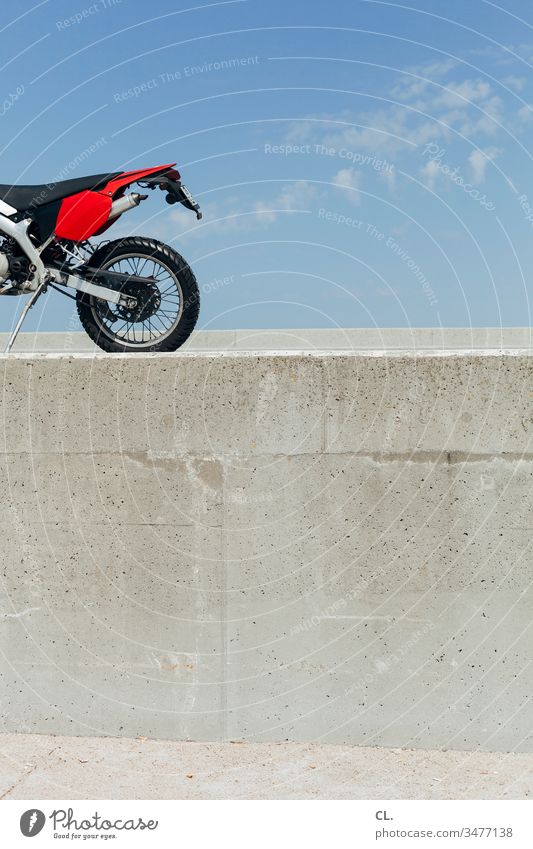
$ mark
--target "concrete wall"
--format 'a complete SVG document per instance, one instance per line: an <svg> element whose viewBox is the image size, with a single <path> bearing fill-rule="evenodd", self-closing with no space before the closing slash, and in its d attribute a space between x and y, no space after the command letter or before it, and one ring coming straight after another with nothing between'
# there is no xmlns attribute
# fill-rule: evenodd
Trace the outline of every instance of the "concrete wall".
<svg viewBox="0 0 533 849"><path fill-rule="evenodd" d="M0 624L2 730L213 740L314 740L375 745L531 751L533 568L531 557L533 397L531 359L521 354L496 355L186 354L129 357L98 355L9 357L0 360L3 379L0 477L2 561Z"/></svg>
<svg viewBox="0 0 533 849"><path fill-rule="evenodd" d="M480 350L489 349L496 351L513 350L533 351L533 330L529 327L499 327L494 328L472 327L452 328L328 328L262 330L254 329L220 330L198 330L193 333L182 350L203 351L287 351L291 350L349 351L378 350L415 352L420 351ZM15 343L14 351L27 353L42 352L95 352L99 350L84 332L20 333ZM0 351L4 350L10 334L0 332Z"/></svg>

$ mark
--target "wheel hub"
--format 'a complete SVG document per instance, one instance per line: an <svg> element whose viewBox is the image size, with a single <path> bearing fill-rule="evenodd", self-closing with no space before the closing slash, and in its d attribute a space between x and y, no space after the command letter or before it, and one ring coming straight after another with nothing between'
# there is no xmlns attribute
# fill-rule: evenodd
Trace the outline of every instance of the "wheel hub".
<svg viewBox="0 0 533 849"><path fill-rule="evenodd" d="M155 282L147 278L145 283L131 282L126 282L121 289L121 294L129 298L133 298L136 302L135 306L117 305L117 310L120 317L129 322L143 322L150 318L159 310L161 303L161 296L158 288Z"/></svg>

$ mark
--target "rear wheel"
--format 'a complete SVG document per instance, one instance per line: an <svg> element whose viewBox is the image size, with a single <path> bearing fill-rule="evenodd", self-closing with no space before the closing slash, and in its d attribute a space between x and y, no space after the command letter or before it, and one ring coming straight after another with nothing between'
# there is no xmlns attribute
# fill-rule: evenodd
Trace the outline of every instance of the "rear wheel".
<svg viewBox="0 0 533 849"><path fill-rule="evenodd" d="M91 268L112 271L146 278L146 282L121 282L119 286L121 292L136 299L136 306L132 309L106 302L81 292L77 292L77 305L79 318L86 332L99 347L109 352L173 351L182 346L195 327L199 312L199 291L195 277L188 264L176 251L159 241L140 237L131 237L109 243L96 250L90 261Z"/></svg>

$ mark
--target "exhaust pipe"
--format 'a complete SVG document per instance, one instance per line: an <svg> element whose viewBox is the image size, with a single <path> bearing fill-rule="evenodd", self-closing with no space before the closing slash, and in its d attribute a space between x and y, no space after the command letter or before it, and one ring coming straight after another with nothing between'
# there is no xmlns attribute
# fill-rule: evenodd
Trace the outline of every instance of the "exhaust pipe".
<svg viewBox="0 0 533 849"><path fill-rule="evenodd" d="M114 220L129 209L134 208L140 204L141 200L147 199L148 195L142 195L136 192L132 192L114 201L112 204L109 216L108 221Z"/></svg>

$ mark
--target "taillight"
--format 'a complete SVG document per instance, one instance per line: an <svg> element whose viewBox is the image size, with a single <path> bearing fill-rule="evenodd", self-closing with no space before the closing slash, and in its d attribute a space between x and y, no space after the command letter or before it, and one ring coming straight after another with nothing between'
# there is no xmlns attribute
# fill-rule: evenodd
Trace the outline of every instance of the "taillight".
<svg viewBox="0 0 533 849"><path fill-rule="evenodd" d="M175 169L171 169L165 173L164 176L169 178L173 180L180 180L181 176L179 172Z"/></svg>

